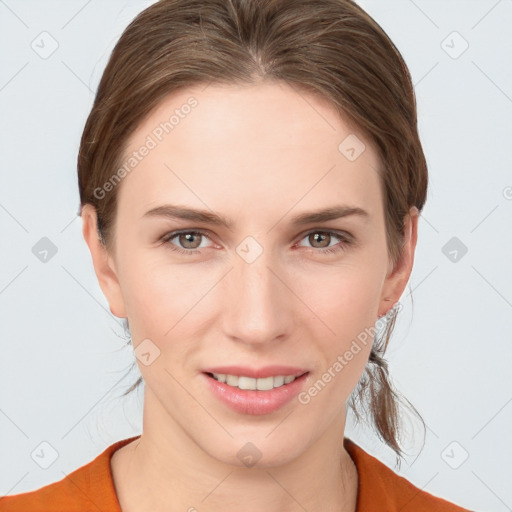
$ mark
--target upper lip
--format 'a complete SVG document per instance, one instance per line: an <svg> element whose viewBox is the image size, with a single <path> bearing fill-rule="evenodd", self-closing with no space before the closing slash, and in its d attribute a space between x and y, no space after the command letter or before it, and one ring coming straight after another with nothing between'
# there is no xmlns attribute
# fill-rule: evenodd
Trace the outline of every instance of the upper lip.
<svg viewBox="0 0 512 512"><path fill-rule="evenodd" d="M229 365L231 366L222 366L203 369L204 374L205 373L225 374L239 376L245 376L253 378L264 378L272 376L293 376L298 377L309 371L303 368L280 365L273 365L257 368Z"/></svg>

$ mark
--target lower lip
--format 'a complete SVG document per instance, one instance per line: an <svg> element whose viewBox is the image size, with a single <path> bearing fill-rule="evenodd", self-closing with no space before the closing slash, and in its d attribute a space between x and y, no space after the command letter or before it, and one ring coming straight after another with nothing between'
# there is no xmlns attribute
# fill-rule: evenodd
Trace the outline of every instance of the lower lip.
<svg viewBox="0 0 512 512"><path fill-rule="evenodd" d="M257 415L262 415L271 413L276 411L292 400L302 389L305 381L309 374L309 372L297 378L292 382L267 391L255 390L243 390L218 381L206 373L203 374L211 390L218 399L237 412L244 414Z"/></svg>

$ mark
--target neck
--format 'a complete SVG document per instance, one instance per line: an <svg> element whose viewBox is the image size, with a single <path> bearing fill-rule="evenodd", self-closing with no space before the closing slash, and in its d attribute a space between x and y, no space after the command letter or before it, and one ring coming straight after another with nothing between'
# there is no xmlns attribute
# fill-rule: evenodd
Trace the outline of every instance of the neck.
<svg viewBox="0 0 512 512"><path fill-rule="evenodd" d="M114 453L111 464L117 494L123 512L161 512L186 511L193 512L203 510L214 512L243 507L245 512L267 511L356 512L358 478L356 466L343 446L343 435L345 424L345 410L333 420L320 438L313 440L306 450L280 464L273 459L266 465L262 464L265 456L252 467L228 464L213 457L195 443L183 428L171 420L163 422L151 417L158 411L153 402L144 400L144 428L141 437Z"/></svg>

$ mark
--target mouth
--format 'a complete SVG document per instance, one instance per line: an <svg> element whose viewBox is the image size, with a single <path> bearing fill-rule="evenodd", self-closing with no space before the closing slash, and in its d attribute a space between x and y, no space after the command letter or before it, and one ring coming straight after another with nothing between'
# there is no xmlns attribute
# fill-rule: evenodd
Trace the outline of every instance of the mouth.
<svg viewBox="0 0 512 512"><path fill-rule="evenodd" d="M210 371L202 371L206 386L216 399L235 412L245 415L264 415L276 412L289 403L303 390L310 375L310 371L292 372L281 372L263 377L252 377L240 372L240 376L233 373L221 373Z"/></svg>

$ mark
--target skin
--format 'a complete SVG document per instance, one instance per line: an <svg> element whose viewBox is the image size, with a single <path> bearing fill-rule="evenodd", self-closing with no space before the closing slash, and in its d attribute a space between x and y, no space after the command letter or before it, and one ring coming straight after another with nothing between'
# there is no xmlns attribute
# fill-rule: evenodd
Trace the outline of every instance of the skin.
<svg viewBox="0 0 512 512"><path fill-rule="evenodd" d="M311 370L304 388L308 389L349 347L358 334L369 328L399 300L412 271L417 235L418 210L412 207L405 224L405 243L400 261L393 267L386 248L383 197L377 172L379 160L370 142L343 121L326 101L280 83L262 83L251 86L213 86L191 88L168 96L130 138L127 154L141 147L149 133L192 95L200 102L119 184L114 247L109 253L97 240L95 210L88 204L83 209L83 234L90 249L97 278L115 316L129 320L134 349L148 337L161 353L149 366L137 361L145 383L142 437L114 453L111 464L116 491L123 511L233 510L243 504L245 511L355 511L358 480L357 470L342 444L346 418L346 402L365 368L371 349L371 339L306 406L295 399L271 415L253 416L232 411L210 392L201 373L205 367L232 364L260 367L272 364L287 364ZM167 203L203 209L220 214L233 222L232 229L198 222L160 217L144 218L144 212ZM359 206L369 213L368 218L353 216L295 227L289 221L296 214L338 205ZM356 134L367 146L357 159L350 162L337 148L349 134ZM249 265L235 250L248 235L255 238L264 252ZM308 234L330 230L350 234L355 242L331 254L322 253L323 247L340 247L344 240L333 236L318 240ZM250 440L263 455L256 465L248 469L237 457L237 452ZM208 237L176 238L162 244L163 235L184 229L206 231ZM181 255L171 250L172 245L183 250L199 249L200 255Z"/></svg>

